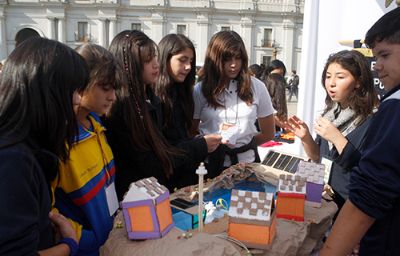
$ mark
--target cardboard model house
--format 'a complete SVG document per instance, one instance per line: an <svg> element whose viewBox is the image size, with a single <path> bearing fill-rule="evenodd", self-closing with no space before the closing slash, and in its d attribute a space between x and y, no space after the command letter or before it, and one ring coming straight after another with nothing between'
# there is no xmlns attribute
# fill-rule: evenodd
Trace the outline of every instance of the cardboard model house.
<svg viewBox="0 0 400 256"><path fill-rule="evenodd" d="M279 175L278 191L277 202L276 214L277 218L282 218L290 220L300 221L304 221L304 211L306 192L306 179L298 175L284 174Z"/></svg>
<svg viewBox="0 0 400 256"><path fill-rule="evenodd" d="M315 163L303 161L300 161L296 174L306 179L306 205L317 207L321 207L322 194L324 185L324 180L325 166L322 164Z"/></svg>
<svg viewBox="0 0 400 256"><path fill-rule="evenodd" d="M130 239L146 239L159 238L166 235L173 226L172 214L170 206L169 193L167 188L159 184L155 178L151 177L140 180L131 184L129 190L126 194L121 204L125 221L125 225Z"/></svg>
<svg viewBox="0 0 400 256"><path fill-rule="evenodd" d="M232 190L229 212L228 236L232 237L244 243L246 246L254 248L265 248L272 242L275 235L276 227L275 215L272 210L273 204L273 194L269 193L250 191L236 190Z"/></svg>

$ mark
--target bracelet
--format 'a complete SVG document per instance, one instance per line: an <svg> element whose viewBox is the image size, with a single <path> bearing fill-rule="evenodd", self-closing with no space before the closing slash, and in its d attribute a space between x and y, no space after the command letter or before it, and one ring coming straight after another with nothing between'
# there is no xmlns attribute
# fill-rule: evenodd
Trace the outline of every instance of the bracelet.
<svg viewBox="0 0 400 256"><path fill-rule="evenodd" d="M70 256L75 256L77 254L79 247L77 243L74 239L70 238L64 238L60 240L58 244L65 244L69 247L70 251Z"/></svg>

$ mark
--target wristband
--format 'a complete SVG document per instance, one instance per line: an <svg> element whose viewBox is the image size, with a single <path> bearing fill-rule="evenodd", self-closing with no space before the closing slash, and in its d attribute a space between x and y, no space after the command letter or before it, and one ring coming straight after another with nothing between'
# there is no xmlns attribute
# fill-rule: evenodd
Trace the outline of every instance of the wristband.
<svg viewBox="0 0 400 256"><path fill-rule="evenodd" d="M64 238L60 240L58 244L65 244L69 247L70 251L70 256L75 256L77 254L79 247L77 243L74 239L70 238Z"/></svg>

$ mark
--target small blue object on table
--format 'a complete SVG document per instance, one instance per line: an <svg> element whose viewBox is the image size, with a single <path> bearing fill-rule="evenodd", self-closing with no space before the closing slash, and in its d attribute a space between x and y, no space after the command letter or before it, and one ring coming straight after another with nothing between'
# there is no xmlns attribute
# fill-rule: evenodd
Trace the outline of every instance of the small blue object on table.
<svg viewBox="0 0 400 256"><path fill-rule="evenodd" d="M172 215L175 226L176 227L184 231L186 231L197 228L198 223L198 219L197 212L188 210L184 210L176 208L172 205ZM271 193L275 194L276 190L276 186L268 183L264 183L260 181L255 181L247 179L240 182L235 185L233 189L249 191L255 191L262 192ZM232 189L219 188L211 192L204 193L204 202L211 202L215 205L222 203L216 201L225 201L226 203L227 210L229 209L231 193ZM197 201L192 201L191 203L197 210ZM206 211L203 214L203 221L206 216Z"/></svg>

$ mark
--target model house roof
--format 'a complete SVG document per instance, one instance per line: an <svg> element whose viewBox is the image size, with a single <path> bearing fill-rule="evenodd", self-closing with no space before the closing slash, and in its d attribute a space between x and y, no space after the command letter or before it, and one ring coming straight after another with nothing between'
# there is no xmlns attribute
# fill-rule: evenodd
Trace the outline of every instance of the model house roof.
<svg viewBox="0 0 400 256"><path fill-rule="evenodd" d="M251 220L266 221L270 221L271 217L271 211L273 199L273 194L269 193L250 191L236 190L232 190L230 206L229 211L229 217L236 218L246 219Z"/></svg>
<svg viewBox="0 0 400 256"><path fill-rule="evenodd" d="M151 199L155 199L161 195L167 192L168 190L166 187L158 183L157 179L153 178L155 177L149 177L151 178L147 178L131 183L129 190L126 194L122 202L129 202L143 200Z"/></svg>
<svg viewBox="0 0 400 256"><path fill-rule="evenodd" d="M317 163L302 161L300 161L296 174L306 178L307 182L310 182L318 184L324 184L325 165Z"/></svg>
<svg viewBox="0 0 400 256"><path fill-rule="evenodd" d="M306 178L299 175L295 175L287 174L289 175L283 174L282 173L279 177L278 190L279 192L290 193L301 194L305 194L306 192Z"/></svg>

